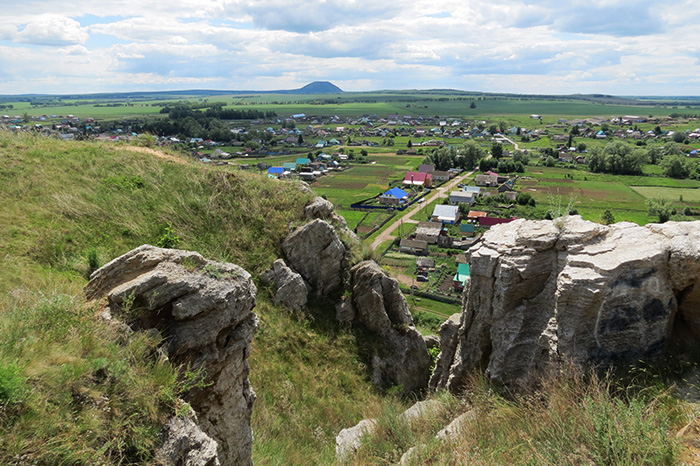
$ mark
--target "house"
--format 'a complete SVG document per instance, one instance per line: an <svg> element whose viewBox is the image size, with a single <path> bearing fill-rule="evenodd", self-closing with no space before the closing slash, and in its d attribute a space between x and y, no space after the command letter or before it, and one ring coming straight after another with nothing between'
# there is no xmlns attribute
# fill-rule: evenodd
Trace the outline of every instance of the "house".
<svg viewBox="0 0 700 466"><path fill-rule="evenodd" d="M462 223L460 226L460 233L464 236L473 236L475 232L475 225L472 223Z"/></svg>
<svg viewBox="0 0 700 466"><path fill-rule="evenodd" d="M378 200L380 204L389 205L397 205L406 201L409 195L403 190L397 187L395 187L380 195Z"/></svg>
<svg viewBox="0 0 700 466"><path fill-rule="evenodd" d="M408 254L421 255L423 256L428 255L428 244L426 241L406 239L402 239L399 246L400 248L400 252Z"/></svg>
<svg viewBox="0 0 700 466"><path fill-rule="evenodd" d="M435 267L435 259L427 257L418 257L416 260L416 266L417 270L423 270L434 269Z"/></svg>
<svg viewBox="0 0 700 466"><path fill-rule="evenodd" d="M520 193L517 191L507 191L503 193L506 200L514 202L518 200L517 199Z"/></svg>
<svg viewBox="0 0 700 466"><path fill-rule="evenodd" d="M510 183L507 182L502 184L498 187L498 192L501 193L503 193L511 191L515 191L515 190Z"/></svg>
<svg viewBox="0 0 700 466"><path fill-rule="evenodd" d="M470 210L467 215L467 219L471 221L477 221L481 218L483 218L487 216L487 212L482 211Z"/></svg>
<svg viewBox="0 0 700 466"><path fill-rule="evenodd" d="M297 158L295 164L300 165L307 165L310 163L310 159L308 158Z"/></svg>
<svg viewBox="0 0 700 466"><path fill-rule="evenodd" d="M432 221L437 222L452 224L456 224L459 220L460 216L458 206L442 205L436 205L433 212L432 217Z"/></svg>
<svg viewBox="0 0 700 466"><path fill-rule="evenodd" d="M406 175L403 184L407 186L419 186L430 187L432 184L432 175L429 173L413 172L409 171Z"/></svg>
<svg viewBox="0 0 700 466"><path fill-rule="evenodd" d="M297 164L293 162L287 162L282 164L282 166L285 171L295 171L297 166Z"/></svg>
<svg viewBox="0 0 700 466"><path fill-rule="evenodd" d="M463 204L472 205L474 204L476 196L475 193L471 192L457 191L452 191L449 196L449 201L450 205L457 205L461 203Z"/></svg>
<svg viewBox="0 0 700 466"><path fill-rule="evenodd" d="M270 167L268 170L268 177L277 179L281 177L282 176L284 172L284 168L280 167Z"/></svg>
<svg viewBox="0 0 700 466"><path fill-rule="evenodd" d="M465 186L461 189L465 192L471 192L476 194L477 196L481 194L481 187L475 186Z"/></svg>
<svg viewBox="0 0 700 466"><path fill-rule="evenodd" d="M459 263L457 272L453 278L453 286L455 290L462 291L464 288L467 280L469 279L470 273L468 264Z"/></svg>
<svg viewBox="0 0 700 466"><path fill-rule="evenodd" d="M437 222L419 222L415 232L416 239L426 241L430 244L437 244L437 239L441 233L443 225Z"/></svg>
<svg viewBox="0 0 700 466"><path fill-rule="evenodd" d="M315 180L317 176L314 172L303 172L298 174L301 180L305 181L310 182Z"/></svg>
<svg viewBox="0 0 700 466"><path fill-rule="evenodd" d="M433 181L438 182L444 182L449 180L450 176L449 172L445 171L437 171L437 170L432 173L432 177Z"/></svg>
<svg viewBox="0 0 700 466"><path fill-rule="evenodd" d="M480 174L475 176L475 182L476 186L482 187L494 187L498 185L498 177L499 176L495 175Z"/></svg>
<svg viewBox="0 0 700 466"><path fill-rule="evenodd" d="M435 170L435 165L431 164L420 164L418 168L418 172L425 173L433 173Z"/></svg>

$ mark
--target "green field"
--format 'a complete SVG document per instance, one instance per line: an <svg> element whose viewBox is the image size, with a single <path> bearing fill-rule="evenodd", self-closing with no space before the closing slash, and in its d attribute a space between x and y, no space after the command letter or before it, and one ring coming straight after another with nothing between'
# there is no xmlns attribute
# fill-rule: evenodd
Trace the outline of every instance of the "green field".
<svg viewBox="0 0 700 466"><path fill-rule="evenodd" d="M671 187L649 186L631 186L630 188L642 196L648 199L663 199L671 201L676 201L688 203L700 203L700 188L679 188Z"/></svg>

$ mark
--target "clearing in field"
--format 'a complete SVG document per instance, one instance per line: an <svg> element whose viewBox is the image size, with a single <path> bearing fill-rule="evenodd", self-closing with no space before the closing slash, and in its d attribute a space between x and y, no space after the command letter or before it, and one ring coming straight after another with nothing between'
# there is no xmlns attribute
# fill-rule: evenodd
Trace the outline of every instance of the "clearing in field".
<svg viewBox="0 0 700 466"><path fill-rule="evenodd" d="M700 203L700 189L696 188L677 188L669 187L647 186L630 186L631 189L648 199L663 199L671 201L698 202Z"/></svg>

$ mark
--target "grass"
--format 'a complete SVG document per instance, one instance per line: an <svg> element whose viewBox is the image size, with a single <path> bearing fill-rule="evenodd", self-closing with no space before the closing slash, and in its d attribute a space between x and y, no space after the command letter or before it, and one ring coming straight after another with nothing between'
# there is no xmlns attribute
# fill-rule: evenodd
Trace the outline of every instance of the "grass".
<svg viewBox="0 0 700 466"><path fill-rule="evenodd" d="M411 446L424 445L407 465L456 465L463 464L486 465L567 465L590 464L629 465L664 465L679 464L682 448L681 441L672 435L694 416L691 410L662 389L653 386L621 385L609 375L585 374L572 370L561 375L548 378L536 391L515 395L493 386L482 376L474 376L468 387L466 399L458 403L451 399L450 419L464 412L472 412L460 434L451 440L442 442L434 438L437 425L446 425L440 411L417 425L409 426L401 422L398 414L387 409L380 419L381 427L373 437L367 440L351 465L394 464L404 451Z"/></svg>
<svg viewBox="0 0 700 466"><path fill-rule="evenodd" d="M31 464L151 464L162 421L183 409L176 398L182 394L181 371L163 359L152 359L159 341L145 334L127 335L98 318L99 309L86 306L81 291L91 269L141 244L168 240L168 245L197 250L210 259L239 263L255 276L280 255L279 246L290 224L300 221L309 195L299 190L294 183L282 183L260 176L187 163L177 157L165 160L124 147L89 143L68 143L31 136L0 133L0 201L0 232L4 239L0 245L0 380L0 464L13 464L18 456ZM327 303L316 305L309 319L299 319L272 305L265 290L260 290L256 309L261 321L250 358L252 384L258 395L253 424L256 440L253 454L257 464L333 464L336 432L372 415L384 404L381 395L373 388L353 334L332 323L334 314Z"/></svg>

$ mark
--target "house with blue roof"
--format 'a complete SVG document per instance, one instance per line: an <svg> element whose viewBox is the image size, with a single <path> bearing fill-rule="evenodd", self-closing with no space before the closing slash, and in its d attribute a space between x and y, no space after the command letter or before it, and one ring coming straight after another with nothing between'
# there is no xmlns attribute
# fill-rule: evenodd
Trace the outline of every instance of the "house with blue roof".
<svg viewBox="0 0 700 466"><path fill-rule="evenodd" d="M268 170L268 177L277 179L281 177L284 173L284 168L282 167L269 167Z"/></svg>
<svg viewBox="0 0 700 466"><path fill-rule="evenodd" d="M378 200L380 204L389 205L398 205L407 202L408 198L408 194L400 188L395 187L380 195Z"/></svg>

